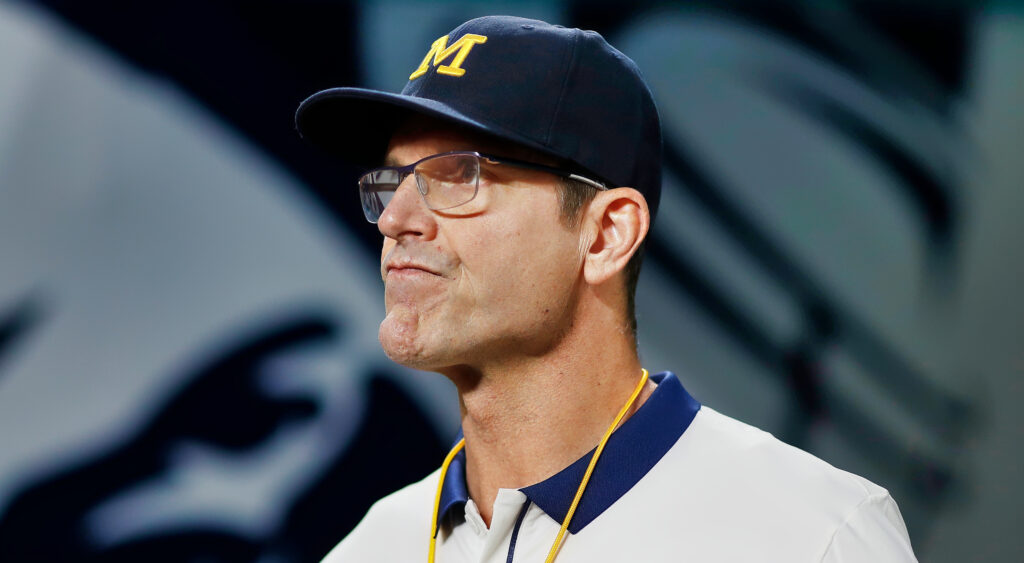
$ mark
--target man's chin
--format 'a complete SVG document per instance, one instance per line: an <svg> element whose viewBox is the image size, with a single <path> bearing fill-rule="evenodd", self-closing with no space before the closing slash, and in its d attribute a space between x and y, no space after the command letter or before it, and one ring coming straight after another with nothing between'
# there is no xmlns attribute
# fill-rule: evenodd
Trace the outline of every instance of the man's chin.
<svg viewBox="0 0 1024 563"><path fill-rule="evenodd" d="M393 361L404 366L416 369L429 370L433 363L429 359L430 354L427 353L420 330L418 316L409 312L404 313L391 311L380 324L378 337L385 354Z"/></svg>

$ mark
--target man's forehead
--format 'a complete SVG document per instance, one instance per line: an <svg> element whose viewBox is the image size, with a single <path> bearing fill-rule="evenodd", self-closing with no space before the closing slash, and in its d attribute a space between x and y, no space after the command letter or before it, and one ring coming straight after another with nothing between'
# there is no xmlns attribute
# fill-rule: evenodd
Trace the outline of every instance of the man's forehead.
<svg viewBox="0 0 1024 563"><path fill-rule="evenodd" d="M409 164L408 156L401 153L410 148L421 150L431 150L436 153L460 150L468 150L555 166L559 160L536 150L489 135L469 128L426 116L414 115L407 119L396 129L389 142L384 158L384 165L395 166Z"/></svg>

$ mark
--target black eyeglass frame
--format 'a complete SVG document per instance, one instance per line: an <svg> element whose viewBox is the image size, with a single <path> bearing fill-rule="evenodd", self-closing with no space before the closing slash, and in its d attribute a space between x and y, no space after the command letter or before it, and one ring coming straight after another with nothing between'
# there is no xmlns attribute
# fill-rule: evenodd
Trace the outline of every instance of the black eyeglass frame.
<svg viewBox="0 0 1024 563"><path fill-rule="evenodd" d="M568 170L527 161L495 156L474 151L451 151L431 155L404 166L387 166L375 168L366 172L360 176L358 182L361 201L366 219L371 223L376 223L379 218L379 213L376 219L371 219L371 213L364 198L364 180L372 175L385 171L397 172L399 176L396 188L408 177L415 174L415 168L423 162L439 158L453 156L471 156L484 160L487 164L508 165L550 173L557 176L579 181L601 191L610 189L607 184L575 173ZM455 208L470 202L476 197L478 189L474 189L473 196L463 202L440 209L433 208L426 200L426 195L417 180L417 189L428 208L437 211ZM476 176L479 184L479 169ZM382 214L386 204L381 209Z"/></svg>

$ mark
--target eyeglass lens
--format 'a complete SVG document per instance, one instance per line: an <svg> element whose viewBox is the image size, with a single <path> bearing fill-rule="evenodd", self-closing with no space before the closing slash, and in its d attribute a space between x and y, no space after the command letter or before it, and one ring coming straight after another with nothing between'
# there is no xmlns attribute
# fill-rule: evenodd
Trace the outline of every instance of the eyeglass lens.
<svg viewBox="0 0 1024 563"><path fill-rule="evenodd" d="M476 196L479 174L479 160L477 156L464 154L441 155L423 160L416 165L414 172L417 188L429 209L436 210L450 209L471 201ZM399 170L386 168L369 172L360 179L359 184L361 201L366 219L375 224L405 177Z"/></svg>

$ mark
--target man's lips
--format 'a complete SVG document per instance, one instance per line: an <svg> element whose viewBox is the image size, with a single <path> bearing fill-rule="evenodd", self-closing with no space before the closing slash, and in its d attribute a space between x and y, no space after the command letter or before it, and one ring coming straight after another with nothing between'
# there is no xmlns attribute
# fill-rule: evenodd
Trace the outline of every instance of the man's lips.
<svg viewBox="0 0 1024 563"><path fill-rule="evenodd" d="M412 263L386 263L383 270L385 280L390 274L409 275L427 274L439 276L439 273L428 267L420 264Z"/></svg>

